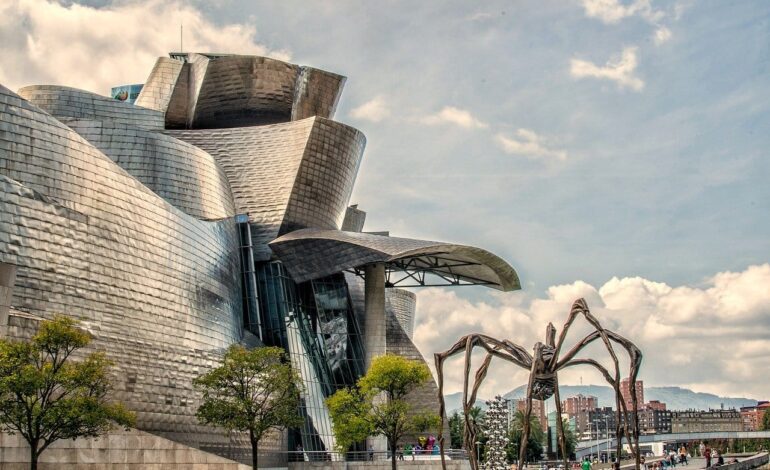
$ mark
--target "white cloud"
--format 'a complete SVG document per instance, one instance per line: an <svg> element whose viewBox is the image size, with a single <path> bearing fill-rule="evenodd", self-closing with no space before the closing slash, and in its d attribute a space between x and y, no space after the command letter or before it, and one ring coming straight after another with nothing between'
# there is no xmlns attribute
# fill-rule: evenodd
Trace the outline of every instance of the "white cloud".
<svg viewBox="0 0 770 470"><path fill-rule="evenodd" d="M655 31L654 40L656 45L660 45L670 40L672 36L671 30L666 27L660 27Z"/></svg>
<svg viewBox="0 0 770 470"><path fill-rule="evenodd" d="M640 378L652 386L677 385L722 395L767 398L766 378L770 373L767 355L770 343L770 264L749 266L745 271L718 273L705 281L703 286L671 286L639 277L613 278L598 288L582 281L550 287L543 298L533 298L522 293L492 293L485 300L472 302L457 295L457 291L434 288L419 291L415 335L415 343L426 358L447 348L463 335L474 332L485 333L500 339L509 339L530 351L536 341L543 341L546 324L553 322L560 330L572 302L579 297L585 297L592 311L605 327L633 340L645 354ZM494 393L503 393L525 383L528 373L513 366L494 365L481 395L487 398ZM588 368L579 368L559 374L563 383L577 383L582 378L585 383L603 384L603 378ZM450 361L447 371L447 393L459 391L462 385L461 358ZM585 321L579 320L565 342L570 346L590 330ZM584 354L606 363L609 356L597 345Z"/></svg>
<svg viewBox="0 0 770 470"><path fill-rule="evenodd" d="M371 121L374 122L379 122L390 116L390 110L385 100L382 96L378 96L350 111L350 114L353 118Z"/></svg>
<svg viewBox="0 0 770 470"><path fill-rule="evenodd" d="M184 51L223 52L274 56L281 59L288 59L288 53L272 51L255 42L256 29L253 25L241 24L217 25L209 21L204 14L185 2L166 2L159 0L143 0L99 8L73 4L68 6L44 0L11 0L0 5L0 54L3 58L0 68L0 83L14 90L28 84L63 84L107 95L111 86L130 83L143 83L157 57L179 49L179 24L184 24Z"/></svg>
<svg viewBox="0 0 770 470"><path fill-rule="evenodd" d="M570 70L571 75L576 78L593 78L610 80L615 82L621 87L629 88L635 91L641 91L644 86L644 82L633 74L638 65L637 52L637 47L626 47L619 58L611 59L603 66L599 66L591 62L579 59L572 59Z"/></svg>
<svg viewBox="0 0 770 470"><path fill-rule="evenodd" d="M555 158L562 161L567 159L567 152L563 150L553 149L546 146L544 139L533 131L521 128L516 131L516 138L508 137L503 134L497 134L495 138L497 142L506 153L526 156L532 158Z"/></svg>
<svg viewBox="0 0 770 470"><path fill-rule="evenodd" d="M605 23L611 24L616 23L625 18L630 17L635 15L639 15L651 22L656 22L660 20L665 16L663 12L652 8L649 0L638 0L628 3L624 3L618 0L582 0L582 4L586 14L586 16L598 19Z"/></svg>
<svg viewBox="0 0 770 470"><path fill-rule="evenodd" d="M452 124L466 129L479 128L486 128L489 126L475 117L470 112L455 107L445 106L438 113L421 118L420 122L429 125Z"/></svg>

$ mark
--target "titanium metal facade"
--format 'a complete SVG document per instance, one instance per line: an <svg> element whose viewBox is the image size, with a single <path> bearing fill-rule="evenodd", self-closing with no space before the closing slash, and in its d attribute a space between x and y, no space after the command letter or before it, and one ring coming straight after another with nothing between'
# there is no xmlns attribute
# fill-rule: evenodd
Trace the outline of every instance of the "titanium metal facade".
<svg viewBox="0 0 770 470"><path fill-rule="evenodd" d="M93 347L105 351L116 364L115 396L138 414L138 428L228 457L249 460L244 438L199 425L194 416L200 398L191 387L192 379L216 364L225 348L238 341L250 347L275 344L286 349L305 383L301 409L306 425L260 444L265 451L297 448L329 452L335 445L324 399L341 387L352 385L364 372L367 348L422 358L410 340L414 325L415 294L398 289L386 289L384 304L370 304L360 274L376 265L387 272L386 282L366 286L379 292L395 284L389 274L400 270L417 279L427 271L450 284L472 283L507 290L518 288L518 276L506 262L479 248L361 233L366 213L348 205L366 141L361 131L331 120L345 79L338 75L262 57L174 53L157 61L135 105L64 86L25 86L18 95L0 86L0 331L11 337L27 337L32 333L17 325L63 313L78 318L95 337ZM435 383L414 395L421 408L435 406ZM377 337L366 329L366 316L377 323ZM9 315L25 316L25 322L9 322ZM265 465L281 463L262 458Z"/></svg>

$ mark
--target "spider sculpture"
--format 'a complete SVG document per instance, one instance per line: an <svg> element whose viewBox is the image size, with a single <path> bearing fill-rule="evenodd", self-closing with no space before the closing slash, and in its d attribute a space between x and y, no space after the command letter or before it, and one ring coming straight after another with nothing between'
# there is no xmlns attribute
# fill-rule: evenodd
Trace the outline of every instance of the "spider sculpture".
<svg viewBox="0 0 770 470"><path fill-rule="evenodd" d="M463 337L448 350L434 355L438 381L438 394L442 424L439 432L442 466L445 470L443 425L445 406L443 395L443 364L447 358L463 352L465 356L465 369L463 389L463 410L465 415L464 440L465 446L470 455L470 463L473 470L478 470L478 459L475 446L478 428L468 416L475 402L478 390L486 376L492 358L496 357L513 363L530 371L519 456L519 468L523 468L529 434L533 399L544 400L554 396L557 416L561 416L562 410L558 387L558 372L568 367L579 365L589 365L598 369L615 391L617 416L616 423L616 455L621 456L623 435L627 438L632 447L636 462L636 470L640 469L639 440L639 430L637 416L638 403L636 393L630 393L633 411L630 415L621 393L621 377L619 363L615 348L619 345L627 351L630 361L630 386L634 388L643 354L632 342L618 334L603 328L590 311L583 298L574 302L567 320L557 340L555 327L550 322L546 329L545 343L535 343L534 354L530 355L524 348L507 340L500 340L481 334L472 334ZM561 353L568 330L580 314L595 329L563 355ZM597 339L601 339L614 364L614 372L609 370L592 358L575 358L583 349ZM474 382L469 392L471 357L474 346L485 350L487 354L475 374ZM569 468L563 421L557 418L557 434L559 447L564 460L564 469Z"/></svg>

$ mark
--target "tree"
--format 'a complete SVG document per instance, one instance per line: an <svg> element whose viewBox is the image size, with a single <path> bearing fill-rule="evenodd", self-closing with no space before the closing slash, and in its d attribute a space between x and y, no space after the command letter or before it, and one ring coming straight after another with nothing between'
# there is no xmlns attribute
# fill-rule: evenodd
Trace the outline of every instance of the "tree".
<svg viewBox="0 0 770 470"><path fill-rule="evenodd" d="M0 429L12 433L19 433L30 445L30 469L36 470L39 457L52 443L62 439L76 439L80 437L96 437L108 431L115 423L127 428L135 424L135 415L121 404L108 402L106 398L111 389L108 370L112 364L102 353L94 352L77 361L73 358L73 353L89 344L92 339L88 333L79 329L76 320L57 315L53 320L42 321L38 331L29 342L14 342L0 339Z"/></svg>
<svg viewBox="0 0 770 470"><path fill-rule="evenodd" d="M450 434L450 447L456 449L462 448L463 444L463 417L456 410L449 418L448 423Z"/></svg>
<svg viewBox="0 0 770 470"><path fill-rule="evenodd" d="M575 452L577 442L577 438L571 427L569 425L569 421L564 418L564 434L567 457L568 458L576 453ZM561 454L560 446L557 445L557 458L561 459L565 458Z"/></svg>
<svg viewBox="0 0 770 470"><path fill-rule="evenodd" d="M763 414L760 426L760 430L770 430L770 410L766 410Z"/></svg>
<svg viewBox="0 0 770 470"><path fill-rule="evenodd" d="M203 401L196 413L200 423L222 427L231 430L248 432L252 450L252 467L257 470L258 458L258 444L267 431L273 428L298 427L303 424L303 419L298 413L301 385L301 379L286 360L285 352L279 347L263 347L247 349L239 345L232 345L227 351L220 366L194 379L194 386L203 393Z"/></svg>
<svg viewBox="0 0 770 470"><path fill-rule="evenodd" d="M375 359L365 376L359 379L356 387L339 390L327 400L338 448L341 452L345 452L354 444L374 435L383 435L387 439L391 454L392 469L396 469L396 445L400 438L412 432L421 432L438 426L439 420L437 415L430 413L415 413L410 405L403 397L432 378L430 372L424 363L393 355L385 355Z"/></svg>
<svg viewBox="0 0 770 470"><path fill-rule="evenodd" d="M527 443L527 453L525 461L530 462L537 461L542 459L543 451L543 444L545 440L545 434L542 429L539 419L534 415L530 415L530 434ZM509 462L514 462L518 460L519 452L525 419L525 415L523 411L519 410L514 414L509 435L510 442L506 450Z"/></svg>

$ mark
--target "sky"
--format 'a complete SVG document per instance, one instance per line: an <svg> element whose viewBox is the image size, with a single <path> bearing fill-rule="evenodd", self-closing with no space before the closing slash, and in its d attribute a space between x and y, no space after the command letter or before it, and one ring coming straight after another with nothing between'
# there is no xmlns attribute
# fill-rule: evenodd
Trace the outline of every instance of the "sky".
<svg viewBox="0 0 770 470"><path fill-rule="evenodd" d="M543 339L546 323L563 324L573 300L585 296L595 315L608 327L636 341L646 355L640 376L648 386L677 385L724 395L770 399L770 191L770 3L764 1L606 0L510 1L280 1L222 0L193 2L9 0L0 4L0 83L13 89L30 84L63 84L106 94L113 85L144 82L156 58L180 47L179 24L184 24L183 50L265 55L346 75L348 79L335 119L363 130L369 140L352 199L368 214L366 230L390 230L393 235L455 242L482 247L506 259L522 278L522 291L502 293L479 287L421 289L419 293L415 342L427 359L470 332L482 332L530 347ZM505 392L526 382L526 371L496 364L481 395ZM588 369L564 371L563 383L603 383L600 376ZM461 389L460 367L450 367L448 392ZM589 331L581 324L568 338L572 344ZM606 354L595 347L586 353L606 361Z"/></svg>

